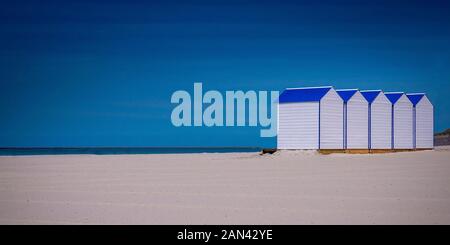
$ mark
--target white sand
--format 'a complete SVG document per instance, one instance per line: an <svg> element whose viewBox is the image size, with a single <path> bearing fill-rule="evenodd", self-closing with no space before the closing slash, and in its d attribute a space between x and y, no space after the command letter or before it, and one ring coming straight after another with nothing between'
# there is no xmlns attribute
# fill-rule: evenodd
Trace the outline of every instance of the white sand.
<svg viewBox="0 0 450 245"><path fill-rule="evenodd" d="M283 152L272 155L260 156L255 153L158 155L111 155L107 156L81 155L0 157L0 224L450 224L450 149L444 147L434 151L369 155L346 155L342 154L320 155L308 152Z"/></svg>

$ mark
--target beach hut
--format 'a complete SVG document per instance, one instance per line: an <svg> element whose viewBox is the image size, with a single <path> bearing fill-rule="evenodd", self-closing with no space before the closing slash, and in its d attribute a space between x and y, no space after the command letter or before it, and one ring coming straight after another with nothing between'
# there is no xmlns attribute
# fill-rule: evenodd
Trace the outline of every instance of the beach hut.
<svg viewBox="0 0 450 245"><path fill-rule="evenodd" d="M280 149L343 149L343 100L330 85L325 87L293 88L289 88L285 90L280 94L278 102L278 125L277 148Z"/></svg>
<svg viewBox="0 0 450 245"><path fill-rule="evenodd" d="M391 119L392 121L391 113L391 103L381 90L369 90L365 91L361 91L361 93L368 103L368 136L369 140L368 144L368 148L372 150L382 150L391 149Z"/></svg>
<svg viewBox="0 0 450 245"><path fill-rule="evenodd" d="M416 149L432 149L434 146L434 138L433 134L434 128L434 124L433 105L424 93L415 93L413 94L407 94L408 99L410 100L413 105L413 147Z"/></svg>
<svg viewBox="0 0 450 245"><path fill-rule="evenodd" d="M368 149L368 102L358 90L359 89L347 89L343 90L336 90L342 99L344 103L343 111L344 135L343 141L344 149Z"/></svg>
<svg viewBox="0 0 450 245"><path fill-rule="evenodd" d="M392 149L413 149L413 105L404 92L391 92L389 93L385 93L386 97L390 100L391 104L392 122Z"/></svg>

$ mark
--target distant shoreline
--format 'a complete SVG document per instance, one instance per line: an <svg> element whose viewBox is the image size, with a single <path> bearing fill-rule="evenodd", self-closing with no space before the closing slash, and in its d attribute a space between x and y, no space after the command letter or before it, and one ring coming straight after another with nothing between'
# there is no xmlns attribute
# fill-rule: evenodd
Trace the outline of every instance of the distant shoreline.
<svg viewBox="0 0 450 245"><path fill-rule="evenodd" d="M178 154L201 153L228 153L251 152L260 152L263 147L0 147L0 156L10 156L33 155L59 155L82 154L107 155L139 154Z"/></svg>

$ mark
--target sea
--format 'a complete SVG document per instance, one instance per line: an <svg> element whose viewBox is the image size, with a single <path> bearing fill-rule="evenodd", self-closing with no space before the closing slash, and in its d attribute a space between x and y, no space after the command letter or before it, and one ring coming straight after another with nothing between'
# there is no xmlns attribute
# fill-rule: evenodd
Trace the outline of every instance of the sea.
<svg viewBox="0 0 450 245"><path fill-rule="evenodd" d="M33 155L57 155L80 154L108 155L127 154L178 154L201 153L225 153L248 152L258 152L263 150L259 147L41 147L19 148L14 147L12 148L0 148L0 156L10 156Z"/></svg>

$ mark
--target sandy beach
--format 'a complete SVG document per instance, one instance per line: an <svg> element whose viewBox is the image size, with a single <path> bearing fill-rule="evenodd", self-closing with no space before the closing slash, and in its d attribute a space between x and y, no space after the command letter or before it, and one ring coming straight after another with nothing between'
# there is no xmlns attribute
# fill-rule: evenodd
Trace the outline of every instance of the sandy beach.
<svg viewBox="0 0 450 245"><path fill-rule="evenodd" d="M334 154L328 155L300 151L284 152L263 156L253 153L118 155L73 155L0 157L0 224L450 224L450 147L441 147L432 151L363 155Z"/></svg>

